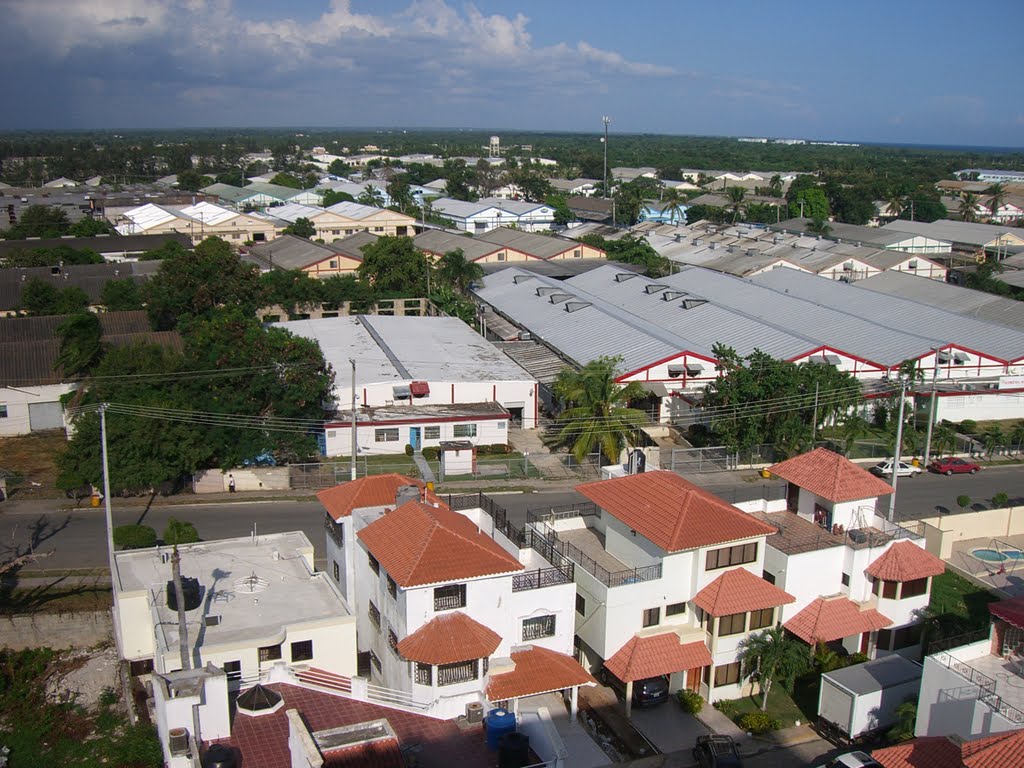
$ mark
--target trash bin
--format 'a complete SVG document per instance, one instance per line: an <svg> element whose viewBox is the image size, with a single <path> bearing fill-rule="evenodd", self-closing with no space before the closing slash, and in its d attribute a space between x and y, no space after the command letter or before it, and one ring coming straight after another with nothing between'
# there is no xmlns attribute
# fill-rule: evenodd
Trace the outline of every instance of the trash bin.
<svg viewBox="0 0 1024 768"><path fill-rule="evenodd" d="M100 503L100 496L97 494L93 494L91 497L90 503L93 508L98 507Z"/></svg>
<svg viewBox="0 0 1024 768"><path fill-rule="evenodd" d="M771 478L771 474L767 468L764 468L759 471L762 477L762 478L769 479Z"/></svg>

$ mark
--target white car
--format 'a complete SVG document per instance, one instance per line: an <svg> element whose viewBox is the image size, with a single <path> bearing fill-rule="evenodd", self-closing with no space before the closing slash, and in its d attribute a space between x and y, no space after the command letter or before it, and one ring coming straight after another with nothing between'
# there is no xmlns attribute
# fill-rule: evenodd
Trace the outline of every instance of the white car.
<svg viewBox="0 0 1024 768"><path fill-rule="evenodd" d="M869 755L860 751L856 751L839 756L829 763L821 768L882 768L881 764L875 760Z"/></svg>
<svg viewBox="0 0 1024 768"><path fill-rule="evenodd" d="M897 472L897 476L901 478L906 477L913 477L923 472L921 468L901 461L898 465ZM872 467L870 471L875 474L881 477L891 477L893 460L886 460Z"/></svg>

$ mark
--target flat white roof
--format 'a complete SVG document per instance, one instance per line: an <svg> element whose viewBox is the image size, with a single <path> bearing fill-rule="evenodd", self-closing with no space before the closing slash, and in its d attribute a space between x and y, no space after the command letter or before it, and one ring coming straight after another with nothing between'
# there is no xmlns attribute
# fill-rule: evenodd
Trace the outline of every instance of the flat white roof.
<svg viewBox="0 0 1024 768"><path fill-rule="evenodd" d="M314 547L302 531L210 541L180 546L182 576L199 579L202 591L200 607L186 612L190 644L194 646L202 628L202 647L228 644L252 644L255 640L276 645L285 626L348 616L340 594L325 574L311 571L305 555L312 559ZM115 552L116 589L121 594L143 590L148 592L158 644L165 651L178 648L178 614L167 607L167 582L172 578L171 547ZM208 617L218 617L213 624Z"/></svg>

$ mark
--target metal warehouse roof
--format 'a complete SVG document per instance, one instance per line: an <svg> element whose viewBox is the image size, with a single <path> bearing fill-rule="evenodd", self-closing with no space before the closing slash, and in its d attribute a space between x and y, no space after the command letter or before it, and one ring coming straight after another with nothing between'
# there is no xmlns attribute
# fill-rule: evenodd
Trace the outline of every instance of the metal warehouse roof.
<svg viewBox="0 0 1024 768"><path fill-rule="evenodd" d="M530 233L505 227L498 227L489 232L477 235L476 239L518 250L539 259L548 259L558 255L581 247L578 242L560 237Z"/></svg>
<svg viewBox="0 0 1024 768"><path fill-rule="evenodd" d="M344 201L328 207L326 210L346 217L355 220L361 220L383 212L383 209L371 206L364 205L349 201Z"/></svg>
<svg viewBox="0 0 1024 768"><path fill-rule="evenodd" d="M484 257L502 249L501 245L482 241L477 238L447 232L442 230L428 229L414 237L414 244L421 250L434 254L444 254L458 249L462 250L466 259L472 261Z"/></svg>
<svg viewBox="0 0 1024 768"><path fill-rule="evenodd" d="M809 303L813 302L835 313L837 323L847 323L848 319L870 318L871 323L884 329L886 335L895 334L893 330L902 326L920 329L916 337L930 340L927 345L905 355L903 359L924 354L934 347L954 344L1008 361L1024 358L1024 333L1007 327L965 317L949 311L904 299L858 288L856 284L849 284L794 272L781 275L766 273L752 279L753 283L771 290L775 296L799 297ZM889 343L885 337L866 340L880 347Z"/></svg>

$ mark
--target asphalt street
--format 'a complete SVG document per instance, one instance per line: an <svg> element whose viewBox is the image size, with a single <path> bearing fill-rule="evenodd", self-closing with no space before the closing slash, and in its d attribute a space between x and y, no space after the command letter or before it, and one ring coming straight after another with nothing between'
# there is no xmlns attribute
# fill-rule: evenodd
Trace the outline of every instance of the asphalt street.
<svg viewBox="0 0 1024 768"><path fill-rule="evenodd" d="M291 499L247 501L242 498L205 503L154 504L147 510L142 501L114 499L114 526L140 522L152 526L160 535L171 516L194 523L203 539L216 539L300 529L304 531L317 549L318 559L322 552L324 510L317 501ZM13 543L22 548L34 541L36 551L55 551L52 556L25 569L26 576L33 570L100 568L106 564L104 515L102 507L62 510L66 502L20 502L15 498L0 505L0 560L6 559ZM899 481L896 508L897 521L932 516L940 508L945 512L958 513L957 496L963 494L971 497L973 507L987 507L992 494L1004 492L1019 503L1024 500L1024 466L991 467L978 474L948 477L929 474ZM784 483L766 480L749 471L706 475L690 478L729 501L762 497L766 493L780 499ZM574 491L495 494L494 499L506 509L512 523L522 527L529 509L563 505L586 500ZM888 510L888 496L880 501L881 508Z"/></svg>

